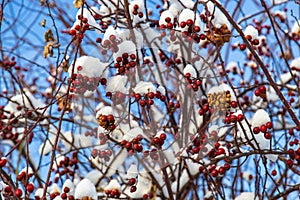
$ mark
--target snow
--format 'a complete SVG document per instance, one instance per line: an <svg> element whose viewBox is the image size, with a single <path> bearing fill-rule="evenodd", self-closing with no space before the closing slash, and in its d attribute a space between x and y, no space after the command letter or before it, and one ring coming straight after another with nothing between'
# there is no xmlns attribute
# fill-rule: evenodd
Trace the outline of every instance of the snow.
<svg viewBox="0 0 300 200"><path fill-rule="evenodd" d="M259 198L255 197L255 193L249 192L243 192L233 200L259 200L257 199Z"/></svg>
<svg viewBox="0 0 300 200"><path fill-rule="evenodd" d="M114 76L107 79L107 83L106 90L108 92L113 92L111 93L118 92L127 93L127 90L125 86L127 82L128 77L126 76L116 75L118 76Z"/></svg>
<svg viewBox="0 0 300 200"><path fill-rule="evenodd" d="M273 0L273 3L276 4L281 4L287 2L289 0Z"/></svg>
<svg viewBox="0 0 300 200"><path fill-rule="evenodd" d="M101 77L105 68L106 64L101 62L99 59L91 56L82 56L78 58L77 57L75 64L74 64L74 60L68 70L70 77L72 74L72 69L74 65L74 72L76 74L80 74L84 76L91 77ZM79 66L83 67L82 68L79 72L77 68Z"/></svg>
<svg viewBox="0 0 300 200"><path fill-rule="evenodd" d="M102 114L103 115L107 115L111 114L115 115L115 114L111 106L105 106L101 108L101 110L100 108L96 114L96 118L97 118Z"/></svg>
<svg viewBox="0 0 300 200"><path fill-rule="evenodd" d="M102 173L97 169L93 169L95 170L91 170L85 177L85 178L90 180L94 185L96 185L98 181L99 181L102 176Z"/></svg>
<svg viewBox="0 0 300 200"><path fill-rule="evenodd" d="M110 162L108 163L109 169L106 175L107 177L111 176L115 174L117 169L121 166L127 157L128 153L126 149L122 149L114 155L118 156L115 158L111 158Z"/></svg>
<svg viewBox="0 0 300 200"><path fill-rule="evenodd" d="M127 171L127 177L128 179L132 178L136 178L138 174L138 169L136 165L135 164L131 164Z"/></svg>
<svg viewBox="0 0 300 200"><path fill-rule="evenodd" d="M97 196L97 192L95 186L90 180L85 178L86 179L81 180L76 187L75 192L75 198L78 199L82 199L84 197L91 197L93 199L98 199Z"/></svg>
<svg viewBox="0 0 300 200"><path fill-rule="evenodd" d="M267 112L262 109L260 109L256 111L252 119L252 127L260 127L261 125L266 124L266 123L271 121L269 116Z"/></svg>
<svg viewBox="0 0 300 200"><path fill-rule="evenodd" d="M31 176L29 175L33 175L34 172L33 171L31 167L30 166L27 170L27 167L23 168L19 173L19 175L24 172L28 175Z"/></svg>
<svg viewBox="0 0 300 200"><path fill-rule="evenodd" d="M46 155L51 152L55 139L55 135L50 135L47 139L45 143L41 144L40 149L39 147L39 151L40 155Z"/></svg>
<svg viewBox="0 0 300 200"><path fill-rule="evenodd" d="M123 137L124 140L129 141L130 141L136 137L138 136L136 135L144 135L143 132L143 131L140 127L137 127L133 128L128 131L126 131L125 135Z"/></svg>
<svg viewBox="0 0 300 200"><path fill-rule="evenodd" d="M162 12L160 17L159 24L160 25L167 25L167 22L164 20L168 17L172 20L169 22L173 23L174 21L174 17L171 11L167 10L166 10Z"/></svg>
<svg viewBox="0 0 300 200"><path fill-rule="evenodd" d="M300 25L299 27L300 23L300 20L299 20L295 22L292 28L291 32L299 36L300 36Z"/></svg>
<svg viewBox="0 0 300 200"><path fill-rule="evenodd" d="M183 73L185 76L188 72L190 74L192 78L197 78L197 73L195 68L190 64L186 65L186 66L183 71Z"/></svg>
<svg viewBox="0 0 300 200"><path fill-rule="evenodd" d="M295 69L299 71L300 69L300 57L296 57L298 58L293 59L290 65L293 71L294 68Z"/></svg>
<svg viewBox="0 0 300 200"><path fill-rule="evenodd" d="M18 105L28 108L30 110L34 110L38 111L46 106L40 99L38 99L34 96L28 90L24 89L24 94L18 94L10 98L11 102L10 100L7 105L4 108L5 111L13 113L16 115L18 115L22 114L22 111L20 111L17 109ZM47 115L47 112L46 113Z"/></svg>
<svg viewBox="0 0 300 200"><path fill-rule="evenodd" d="M137 11L139 12L143 12L145 10L144 1L142 0L134 0L130 2L129 5L129 9L130 13L132 13L134 9L134 6L137 5L138 5L138 7Z"/></svg>
<svg viewBox="0 0 300 200"><path fill-rule="evenodd" d="M124 41L118 45L119 49L119 51L113 54L114 60L116 62L117 57L122 57L123 52L124 53L128 53L129 55L132 54L136 55L136 47L134 43L131 41L127 40L125 41Z"/></svg>
<svg viewBox="0 0 300 200"><path fill-rule="evenodd" d="M120 186L121 187L119 182L115 179L111 179L113 180L110 180L109 184L103 189L106 190L111 190L116 189L120 190Z"/></svg>
<svg viewBox="0 0 300 200"><path fill-rule="evenodd" d="M209 14L213 14L214 18L213 17L212 21L210 16L208 20L210 21L210 19L212 23L216 28L220 28L224 23L229 29L230 25L230 24L225 15L215 6L213 2L209 1L210 2L207 2L208 11L211 13ZM203 10L202 14L205 14L205 10ZM220 3L219 0L218 2Z"/></svg>
<svg viewBox="0 0 300 200"><path fill-rule="evenodd" d="M202 29L203 25L200 19L199 15L196 15L195 17L195 12L192 10L187 8L183 10L182 11L179 16L179 21L178 19L179 24L182 22L186 22L188 19L192 19L194 21L195 19L195 26L199 26L201 30L201 34L203 32ZM180 27L180 30L184 31L188 30L188 26L187 26L183 28Z"/></svg>
<svg viewBox="0 0 300 200"><path fill-rule="evenodd" d="M249 35L252 37L252 41L253 40L258 38L258 33L257 29L255 29L252 25L248 25L245 30L244 32L245 36Z"/></svg>
<svg viewBox="0 0 300 200"><path fill-rule="evenodd" d="M135 93L146 94L149 92L154 92L155 94L156 90L156 89L154 85L152 85L154 84L150 82L140 81L133 90Z"/></svg>

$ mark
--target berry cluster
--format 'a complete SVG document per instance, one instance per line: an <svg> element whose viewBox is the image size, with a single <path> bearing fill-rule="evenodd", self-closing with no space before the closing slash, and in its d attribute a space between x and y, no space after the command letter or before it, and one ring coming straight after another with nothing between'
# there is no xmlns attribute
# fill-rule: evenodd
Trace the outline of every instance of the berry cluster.
<svg viewBox="0 0 300 200"><path fill-rule="evenodd" d="M143 151L143 147L141 143L141 142L143 138L143 136L142 135L138 135L130 141L122 140L120 144L121 144L121 146L125 147L129 153L130 154L132 155L134 152L141 152Z"/></svg>
<svg viewBox="0 0 300 200"><path fill-rule="evenodd" d="M149 152L149 150L145 150L143 153L143 157L145 158L149 156L150 156L151 159L155 161L157 161L159 158L158 150L155 148L151 149Z"/></svg>
<svg viewBox="0 0 300 200"><path fill-rule="evenodd" d="M158 138L157 136L155 137L154 137L152 141L155 146L159 148L161 148L163 146L164 142L165 141L167 136L166 135L165 133L161 133Z"/></svg>
<svg viewBox="0 0 300 200"><path fill-rule="evenodd" d="M72 78L70 78L69 77L68 82L71 83L70 91L76 93L82 94L87 91L93 91L98 87L100 79L99 77L92 77L84 76L81 74L73 74ZM78 65L77 69L79 72L82 68L83 67L79 66Z"/></svg>
<svg viewBox="0 0 300 200"><path fill-rule="evenodd" d="M78 24L76 25L75 25L74 29L70 29L69 32L69 34L75 38L75 39L78 38L80 39L80 41L84 38L84 34L86 30L88 30L90 25L88 23L88 19L82 16L83 15L78 15L78 19L81 20L82 24L82 26Z"/></svg>
<svg viewBox="0 0 300 200"><path fill-rule="evenodd" d="M186 73L184 76L187 81L189 85L188 84L188 88L192 88L195 92L198 91L198 90L202 83L203 82L199 79L191 77L191 74L190 73Z"/></svg>
<svg viewBox="0 0 300 200"><path fill-rule="evenodd" d="M114 53L119 51L119 49L118 45L120 42L115 35L113 35L113 34L109 36L109 39L104 40L102 43L103 48L108 49L110 49L113 53L114 51ZM101 42L100 39L96 39L96 40L98 43Z"/></svg>
<svg viewBox="0 0 300 200"><path fill-rule="evenodd" d="M133 15L137 15L139 18L143 18L144 15L143 12L139 12L139 5L135 4L133 7L133 12L132 10Z"/></svg>
<svg viewBox="0 0 300 200"><path fill-rule="evenodd" d="M267 101L266 94L266 87L263 85L262 85L256 89L254 93L256 95L254 96L259 96L260 97L265 101Z"/></svg>
<svg viewBox="0 0 300 200"><path fill-rule="evenodd" d="M259 127L254 127L252 130L254 134L259 134L260 132L264 133L264 137L267 139L271 139L272 137L271 132L270 134L270 130L274 127L273 126L272 122L268 122L265 124L263 124Z"/></svg>
<svg viewBox="0 0 300 200"><path fill-rule="evenodd" d="M200 136L200 134L195 137L196 136L191 136L190 138L192 142L192 144L188 146L188 148L186 150L187 153L196 154L200 153L198 152L205 153L208 151L208 150L206 146L204 145L207 144L207 138L206 134L201 134ZM215 131L211 134L214 135L215 133L215 137L217 135Z"/></svg>
<svg viewBox="0 0 300 200"><path fill-rule="evenodd" d="M104 149L100 150L96 149L93 149L91 153L92 157L95 158L98 156L99 158L103 158L104 160L104 161L108 162L109 161L111 156L113 155L113 151L110 149Z"/></svg>
<svg viewBox="0 0 300 200"><path fill-rule="evenodd" d="M132 93L131 97L132 96L135 100L137 102L138 102L141 107L143 107L150 106L154 104L154 98L159 99L160 99L163 103L166 99L167 98L158 91L157 90L155 94L154 92L149 92L143 95L143 96L139 93Z"/></svg>
<svg viewBox="0 0 300 200"><path fill-rule="evenodd" d="M78 153L74 151L70 159L68 156L64 156L64 159L60 160L57 164L57 169L54 170L56 176L54 179L54 183L58 183L58 182L62 176L73 177L75 173L75 169L76 171L78 168Z"/></svg>
<svg viewBox="0 0 300 200"><path fill-rule="evenodd" d="M115 119L113 115L112 114L106 115L101 115L103 114L99 115L98 120L98 124L106 130L111 131L113 131L116 127L115 123Z"/></svg>
<svg viewBox="0 0 300 200"><path fill-rule="evenodd" d="M105 191L104 189L104 193L109 197L114 198L119 198L121 194L121 192L116 188L115 188L111 190L106 189Z"/></svg>
<svg viewBox="0 0 300 200"><path fill-rule="evenodd" d="M122 56L117 57L116 60L115 65L114 63L114 68L117 68L117 75L122 75L131 68L137 67L136 66L136 55L134 54L123 53Z"/></svg>

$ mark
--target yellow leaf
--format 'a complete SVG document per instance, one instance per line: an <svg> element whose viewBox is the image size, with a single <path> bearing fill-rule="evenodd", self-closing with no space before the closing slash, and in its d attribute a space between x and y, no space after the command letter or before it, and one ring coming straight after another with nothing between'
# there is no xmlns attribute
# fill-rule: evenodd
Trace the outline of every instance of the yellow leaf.
<svg viewBox="0 0 300 200"><path fill-rule="evenodd" d="M73 3L75 8L80 8L83 4L83 0L74 0Z"/></svg>

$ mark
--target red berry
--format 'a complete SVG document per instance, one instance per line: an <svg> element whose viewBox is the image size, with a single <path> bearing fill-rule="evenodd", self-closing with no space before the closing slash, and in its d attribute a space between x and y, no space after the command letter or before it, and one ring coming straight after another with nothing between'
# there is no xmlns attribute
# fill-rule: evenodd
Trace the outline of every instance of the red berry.
<svg viewBox="0 0 300 200"><path fill-rule="evenodd" d="M22 190L18 188L15 190L15 193L16 197L21 197L22 195Z"/></svg>
<svg viewBox="0 0 300 200"><path fill-rule="evenodd" d="M259 89L256 89L254 93L256 97L257 96L261 96L259 95L261 94Z"/></svg>
<svg viewBox="0 0 300 200"><path fill-rule="evenodd" d="M293 161L290 159L289 158L286 162L287 166L291 168L293 165Z"/></svg>
<svg viewBox="0 0 300 200"><path fill-rule="evenodd" d="M115 120L113 115L111 114L110 113L107 117L107 121L111 123L113 123Z"/></svg>
<svg viewBox="0 0 300 200"><path fill-rule="evenodd" d="M131 186L130 191L132 193L136 191L136 186Z"/></svg>
<svg viewBox="0 0 300 200"><path fill-rule="evenodd" d="M264 132L264 137L267 139L271 139L272 137L271 133L267 132L265 134Z"/></svg>
<svg viewBox="0 0 300 200"><path fill-rule="evenodd" d="M258 134L260 132L260 128L258 127L254 127L253 129L253 133L256 134Z"/></svg>
<svg viewBox="0 0 300 200"><path fill-rule="evenodd" d="M133 10L138 10L139 8L139 7L136 3L133 8L135 9Z"/></svg>
<svg viewBox="0 0 300 200"><path fill-rule="evenodd" d="M182 21L180 24L180 27L183 28L186 26L186 22Z"/></svg>
<svg viewBox="0 0 300 200"><path fill-rule="evenodd" d="M0 160L0 167L4 167L5 166L7 161L6 158L7 157L2 157Z"/></svg>
<svg viewBox="0 0 300 200"><path fill-rule="evenodd" d="M239 114L237 118L238 121L240 122L245 119L244 115L243 114Z"/></svg>
<svg viewBox="0 0 300 200"><path fill-rule="evenodd" d="M186 22L187 25L189 26L193 25L193 20L192 19L188 19Z"/></svg>
<svg viewBox="0 0 300 200"><path fill-rule="evenodd" d="M161 141L160 138L156 137L153 138L153 143L159 145L161 145Z"/></svg>
<svg viewBox="0 0 300 200"><path fill-rule="evenodd" d="M261 125L260 127L260 131L264 133L266 133L267 130L267 126L265 125Z"/></svg>
<svg viewBox="0 0 300 200"><path fill-rule="evenodd" d="M75 35L76 34L76 30L72 29L70 30L69 31L70 36L71 35Z"/></svg>
<svg viewBox="0 0 300 200"><path fill-rule="evenodd" d="M163 132L160 136L161 141L162 140L165 140L166 138L166 134L164 133Z"/></svg>
<svg viewBox="0 0 300 200"><path fill-rule="evenodd" d="M68 187L64 187L63 191L66 193L68 193L70 190L70 188Z"/></svg>
<svg viewBox="0 0 300 200"><path fill-rule="evenodd" d="M129 185L132 186L136 183L136 179L134 178L130 178L128 182Z"/></svg>
<svg viewBox="0 0 300 200"><path fill-rule="evenodd" d="M273 127L273 126L272 122L267 122L266 124L267 128L272 129Z"/></svg>
<svg viewBox="0 0 300 200"><path fill-rule="evenodd" d="M240 44L239 46L240 50L244 51L246 48L246 44Z"/></svg>
<svg viewBox="0 0 300 200"><path fill-rule="evenodd" d="M215 170L212 170L211 174L213 177L217 177L218 175L218 170L214 169Z"/></svg>
<svg viewBox="0 0 300 200"><path fill-rule="evenodd" d="M263 85L258 88L260 92L264 94L265 92L266 94L266 87Z"/></svg>
<svg viewBox="0 0 300 200"><path fill-rule="evenodd" d="M219 170L220 175L221 174L225 174L226 170L225 167L220 167Z"/></svg>
<svg viewBox="0 0 300 200"><path fill-rule="evenodd" d="M171 22L171 18L170 17L166 17L165 20L165 22L170 23Z"/></svg>
<svg viewBox="0 0 300 200"><path fill-rule="evenodd" d="M32 193L34 190L34 185L31 183L30 183L26 186L26 190L30 193Z"/></svg>
<svg viewBox="0 0 300 200"><path fill-rule="evenodd" d="M271 174L273 175L271 176L276 176L277 175L277 171L276 170L272 170Z"/></svg>
<svg viewBox="0 0 300 200"><path fill-rule="evenodd" d="M231 101L231 106L232 108L236 108L238 105L236 101Z"/></svg>
<svg viewBox="0 0 300 200"><path fill-rule="evenodd" d="M237 121L237 116L233 115L231 115L230 118L231 123L236 123Z"/></svg>
<svg viewBox="0 0 300 200"><path fill-rule="evenodd" d="M258 45L259 44L259 40L258 39L254 39L252 42L253 45Z"/></svg>

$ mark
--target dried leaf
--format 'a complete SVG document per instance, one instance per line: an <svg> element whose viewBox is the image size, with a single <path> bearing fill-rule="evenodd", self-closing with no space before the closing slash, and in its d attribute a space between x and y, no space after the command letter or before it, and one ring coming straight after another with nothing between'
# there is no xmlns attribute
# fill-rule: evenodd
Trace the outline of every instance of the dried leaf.
<svg viewBox="0 0 300 200"><path fill-rule="evenodd" d="M43 19L40 23L41 26L44 27L46 26L46 19Z"/></svg>
<svg viewBox="0 0 300 200"><path fill-rule="evenodd" d="M55 42L56 41L53 34L52 30L48 29L50 30L47 30L44 34L44 38L45 42L50 42L51 41Z"/></svg>
<svg viewBox="0 0 300 200"><path fill-rule="evenodd" d="M46 5L45 4L45 1L44 0L40 0L41 7L42 6Z"/></svg>
<svg viewBox="0 0 300 200"><path fill-rule="evenodd" d="M73 3L74 7L76 8L80 8L83 4L83 0L74 0Z"/></svg>
<svg viewBox="0 0 300 200"><path fill-rule="evenodd" d="M44 58L47 58L48 54L51 58L53 55L53 50L52 46L53 48L53 43L52 42L48 42L44 47L44 53L43 51Z"/></svg>

